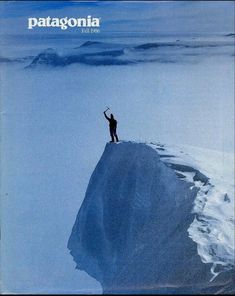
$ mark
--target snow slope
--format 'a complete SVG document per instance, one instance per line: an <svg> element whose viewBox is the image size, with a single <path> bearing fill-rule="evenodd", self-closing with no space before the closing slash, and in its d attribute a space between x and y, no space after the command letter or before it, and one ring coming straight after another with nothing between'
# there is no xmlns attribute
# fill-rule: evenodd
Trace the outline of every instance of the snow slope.
<svg viewBox="0 0 235 296"><path fill-rule="evenodd" d="M232 277L234 273L234 233L232 185L229 172L225 170L225 175L221 170L218 152L211 152L193 147L166 147L160 144L150 144L127 142L123 142L117 145L107 144L105 150L92 175L89 183L84 201L80 209L68 243L68 247L79 269L84 270L101 283L104 293L226 293L235 291L235 284ZM223 164L226 169L225 159L231 159L229 155L223 157ZM211 162L214 156L218 157L216 165Z"/></svg>
<svg viewBox="0 0 235 296"><path fill-rule="evenodd" d="M221 152L209 149L204 149L185 145L180 148L173 146L164 147L164 151L158 151L163 162L169 166L174 167L177 174L182 174L179 176L187 181L193 181L194 186L200 189L194 202L193 213L196 214L193 222L188 230L190 236L198 245L198 252L201 258L204 263L213 263L211 270L213 275L212 280L218 275L220 271L232 268L235 264L234 260L235 244L234 238L235 234L234 223L234 155L231 153ZM152 148L160 149L153 144L151 144ZM189 168L193 166L193 171L189 172ZM199 171L206 175L198 174ZM174 154L173 158L168 156Z"/></svg>

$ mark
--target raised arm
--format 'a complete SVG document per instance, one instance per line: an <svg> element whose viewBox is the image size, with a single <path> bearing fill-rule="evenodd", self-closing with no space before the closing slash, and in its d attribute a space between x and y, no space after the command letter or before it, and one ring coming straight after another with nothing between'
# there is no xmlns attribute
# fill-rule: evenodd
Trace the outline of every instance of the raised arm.
<svg viewBox="0 0 235 296"><path fill-rule="evenodd" d="M105 117L109 122L110 120L110 118L106 115L106 111L103 112Z"/></svg>

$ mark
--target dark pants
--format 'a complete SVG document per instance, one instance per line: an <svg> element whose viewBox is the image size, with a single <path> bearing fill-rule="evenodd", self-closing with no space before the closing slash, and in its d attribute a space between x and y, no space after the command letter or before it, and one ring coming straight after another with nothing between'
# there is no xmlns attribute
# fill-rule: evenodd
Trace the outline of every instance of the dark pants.
<svg viewBox="0 0 235 296"><path fill-rule="evenodd" d="M110 130L111 142L114 142L114 138L115 138L117 143L119 140L116 132L116 128L110 128Z"/></svg>

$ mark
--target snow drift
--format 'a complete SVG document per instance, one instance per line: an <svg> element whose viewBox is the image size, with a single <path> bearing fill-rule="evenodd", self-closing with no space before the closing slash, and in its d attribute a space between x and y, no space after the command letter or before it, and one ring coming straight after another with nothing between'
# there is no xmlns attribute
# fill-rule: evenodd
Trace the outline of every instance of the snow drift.
<svg viewBox="0 0 235 296"><path fill-rule="evenodd" d="M104 293L231 293L235 291L235 284L233 280L234 270L234 253L233 236L228 238L233 224L230 216L230 224L226 226L231 228L228 232L216 226L216 219L211 212L204 215L203 211L207 205L207 200L202 198L214 190L213 178L201 171L199 166L192 166L193 162L189 155L175 149L171 150L159 144L147 144L128 142L123 142L117 145L107 144L104 152L91 177L83 204L80 209L68 243L68 247L77 265L77 269L84 270L101 283ZM230 192L224 194L221 203L232 206ZM222 235L227 233L227 239L219 241ZM220 235L217 241L215 234L216 230Z"/></svg>

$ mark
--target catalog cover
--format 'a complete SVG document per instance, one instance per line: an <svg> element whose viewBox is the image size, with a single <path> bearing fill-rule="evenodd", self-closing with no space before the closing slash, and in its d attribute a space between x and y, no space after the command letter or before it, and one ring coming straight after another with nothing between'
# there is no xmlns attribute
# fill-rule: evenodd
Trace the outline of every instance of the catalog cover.
<svg viewBox="0 0 235 296"><path fill-rule="evenodd" d="M231 294L235 293L234 161L234 1L0 1L1 151L1 293L6 294Z"/></svg>

